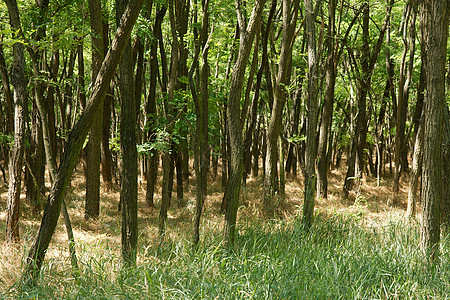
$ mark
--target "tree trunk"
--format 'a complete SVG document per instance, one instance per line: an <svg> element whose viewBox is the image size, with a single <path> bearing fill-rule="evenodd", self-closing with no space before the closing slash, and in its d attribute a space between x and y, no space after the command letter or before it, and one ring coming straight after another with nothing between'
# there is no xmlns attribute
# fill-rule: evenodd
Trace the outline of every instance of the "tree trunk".
<svg viewBox="0 0 450 300"><path fill-rule="evenodd" d="M403 29L403 38L404 50L400 69L398 97L397 118L395 141L395 163L393 189L394 194L394 198L398 198L400 177L402 172L406 171L408 167L407 162L407 142L405 132L409 92L409 88L412 78L413 65L414 61L415 43L416 8L414 0L407 3L406 6L406 18ZM407 62L407 57L408 51L409 49L409 62Z"/></svg>
<svg viewBox="0 0 450 300"><path fill-rule="evenodd" d="M366 146L367 125L366 114L366 98L370 88L372 75L381 47L382 43L390 18L390 14L393 4L393 0L391 0L388 6L385 19L376 43L371 52L369 42L369 6L367 2L363 8L363 47L361 63L362 74L359 80L358 97L358 112L355 133L352 140L352 145L351 154L348 160L348 169L346 175L343 189L344 197L348 197L348 194L352 187L355 175L360 177L362 172L365 168L365 161L364 150ZM355 164L357 161L359 172L355 174Z"/></svg>
<svg viewBox="0 0 450 300"><path fill-rule="evenodd" d="M174 100L174 93L177 83L179 51L179 46L175 22L175 6L173 0L170 0L168 4L170 24L172 39L171 59L170 64L171 67L166 92L166 96L164 100L164 110L167 123L167 132L170 137L166 142L171 148L173 151L173 141L170 139L173 132L173 119L171 106ZM163 155L162 159L163 175L162 195L160 212L159 217L159 235L161 240L163 240L165 235L167 215L168 209L170 205L171 194L173 182L173 161L171 151L166 151ZM167 70L163 65L163 78L167 77ZM163 56L163 52L161 50L161 57Z"/></svg>
<svg viewBox="0 0 450 300"><path fill-rule="evenodd" d="M103 106L101 146L101 169L103 181L105 183L108 190L112 189L113 183L112 179L113 171L113 162L109 144L110 134L112 102L113 104L114 94L113 89L109 87L108 91L103 101ZM109 40L108 36L109 30L109 24L103 20L103 47L105 54L109 46Z"/></svg>
<svg viewBox="0 0 450 300"><path fill-rule="evenodd" d="M279 184L277 168L278 160L278 140L281 132L282 114L286 99L288 98L288 92L286 88L290 83L290 78L292 66L292 51L295 38L295 33L299 3L299 0L294 0L291 4L291 0L283 0L282 8L283 10L283 18L282 37L279 64L274 93L274 98L269 125L267 133L267 148L266 165L263 189L263 201L265 214L269 218L273 216L273 202L276 194L279 190ZM283 168L284 162L280 162L280 168Z"/></svg>
<svg viewBox="0 0 450 300"><path fill-rule="evenodd" d="M304 176L305 177L304 186L304 194L303 217L302 222L307 230L311 227L314 209L316 181L315 166L317 152L316 143L316 126L318 103L318 78L319 80L318 60L316 46L316 38L315 17L312 0L305 0L305 21L306 31L308 38L307 46L308 50L308 83L307 108L308 112L307 116L306 145Z"/></svg>
<svg viewBox="0 0 450 300"><path fill-rule="evenodd" d="M443 198L443 192L442 167L443 163L442 148L444 126L445 92L445 79L446 53L448 37L448 17L447 10L448 1L435 0L421 2L422 8L421 22L426 43L423 47L426 46L426 94L424 112L424 144L422 176L422 204L421 245L422 249L431 262L436 262L438 257L440 236L440 208Z"/></svg>
<svg viewBox="0 0 450 300"><path fill-rule="evenodd" d="M415 142L414 148L413 157L412 167L410 175L409 188L408 195L407 216L410 218L415 216L416 210L417 197L417 193L422 165L423 145L424 134L423 125L423 120L419 126L416 137Z"/></svg>
<svg viewBox="0 0 450 300"><path fill-rule="evenodd" d="M89 141L86 148L86 188L85 211L85 219L96 219L99 217L100 209L100 176L101 146L102 132L103 105L101 105L89 133ZM89 0L90 21L92 34L92 82L94 81L99 71L104 55L104 44L101 1L99 0Z"/></svg>
<svg viewBox="0 0 450 300"><path fill-rule="evenodd" d="M242 121L240 118L240 102L244 76L246 67L255 35L259 25L265 2L265 0L256 0L250 19L247 25L244 19L242 8L237 0L236 7L240 37L240 43L237 60L232 72L228 100L228 105L227 116L229 128L231 154L230 157L230 175L227 182L225 203L226 203L224 235L227 246L232 246L234 243L237 212L239 204L239 200L243 169L242 162L243 155L242 148Z"/></svg>
<svg viewBox="0 0 450 300"><path fill-rule="evenodd" d="M122 156L121 161L121 184L120 201L122 205L122 254L125 265L135 265L136 261L138 227L137 220L137 179L138 175L137 156L137 150L136 146L137 142L136 129L137 123L136 112L136 108L133 78L133 63L131 49L131 41L127 40L124 53L119 64L119 83L121 108L120 115L120 144ZM118 25L126 7L128 0L116 0L116 20Z"/></svg>
<svg viewBox="0 0 450 300"><path fill-rule="evenodd" d="M21 182L23 162L24 150L25 118L23 114L25 105L27 105L27 81L25 77L25 69L24 44L16 42L13 46L13 51L12 82L14 88L13 92L14 110L14 143L11 151L9 165L9 185L7 205L6 230L6 237L9 242L15 242L19 241L19 227L20 205ZM14 31L21 31L20 20L18 16L18 8L16 0L5 0L7 5L12 26Z"/></svg>
<svg viewBox="0 0 450 300"><path fill-rule="evenodd" d="M157 41L150 41L150 72L149 87L146 110L149 125L148 140L151 143L156 141L156 122L157 118L156 101L156 89L158 69L157 50ZM156 150L152 150L148 159L147 176L146 203L151 207L155 206L153 199L157 177L158 167L158 153ZM154 35L157 32L161 32L161 24L166 12L166 7L161 7L157 13L156 12L155 22L153 26Z"/></svg>
<svg viewBox="0 0 450 300"><path fill-rule="evenodd" d="M317 176L317 198L327 198L328 182L327 177L328 165L327 146L329 131L331 124L333 112L334 94L336 75L335 45L334 41L335 37L335 22L336 0L329 0L328 5L329 23L327 29L327 42L328 52L326 66L325 98L324 100L322 118L320 125L320 129L318 145Z"/></svg>

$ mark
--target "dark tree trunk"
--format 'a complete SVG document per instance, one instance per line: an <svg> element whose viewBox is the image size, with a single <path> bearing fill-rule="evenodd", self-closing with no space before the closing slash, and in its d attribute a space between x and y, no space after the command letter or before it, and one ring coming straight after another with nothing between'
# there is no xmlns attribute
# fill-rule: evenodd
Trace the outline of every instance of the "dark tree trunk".
<svg viewBox="0 0 450 300"><path fill-rule="evenodd" d="M335 37L335 22L336 0L329 0L328 5L329 23L327 29L327 42L328 52L326 66L325 98L324 100L322 118L320 125L320 129L318 145L317 176L317 194L318 198L327 198L328 186L327 174L328 168L327 144L328 140L329 131L331 124L333 111L334 95L336 76L335 45L334 41Z"/></svg>
<svg viewBox="0 0 450 300"><path fill-rule="evenodd" d="M426 94L424 112L424 145L422 171L422 204L421 247L432 263L437 261L439 251L441 216L441 204L443 200L443 178L442 168L443 162L442 149L444 126L445 92L445 81L446 53L448 38L448 1L434 0L421 2L421 23L425 42L426 59L425 63L426 81Z"/></svg>
<svg viewBox="0 0 450 300"><path fill-rule="evenodd" d="M394 198L398 198L400 177L403 172L407 170L408 166L407 159L407 142L405 132L410 82L411 84L414 59L415 47L416 4L414 0L407 3L406 6L406 18L403 29L403 38L404 50L401 63L399 80L398 101L396 130L395 141L395 163L393 189L394 194ZM408 50L409 52L409 63L407 60Z"/></svg>
<svg viewBox="0 0 450 300"><path fill-rule="evenodd" d="M194 229L193 244L194 248L198 247L200 236L200 224L203 207L207 194L207 190L208 156L204 154L207 153L209 148L208 143L208 87L209 69L208 56L209 46L208 41L209 17L209 0L202 0L202 6L203 16L199 39L196 45L194 62L189 72L189 84L194 101L196 117L196 140L194 144L194 161L196 176L196 210L194 224ZM200 94L197 93L193 79L194 68L198 65L198 58L200 54L200 50L202 50L202 67L200 71L200 76L199 80L200 84Z"/></svg>
<svg viewBox="0 0 450 300"><path fill-rule="evenodd" d="M150 71L149 88L147 100L146 110L149 126L148 139L151 143L156 141L156 120L157 116L156 103L156 89L158 69L157 50L157 41L150 41ZM158 153L156 150L152 150L148 159L147 176L146 202L150 207L154 207L154 201L153 199L157 177L158 167ZM166 8L162 6L156 14L155 21L153 28L153 33L161 32L161 24L166 12Z"/></svg>
<svg viewBox="0 0 450 300"><path fill-rule="evenodd" d="M86 167L85 171L86 179L85 219L96 219L99 217L100 209L100 170L101 150L100 146L101 142L102 134L103 105L101 105L89 133L89 141L86 148ZM99 71L104 55L103 27L101 1L97 0L89 0L90 21L92 34L92 81L94 81Z"/></svg>
<svg viewBox="0 0 450 300"><path fill-rule="evenodd" d="M122 254L125 265L136 265L138 228L137 219L137 179L138 175L137 156L137 143L136 128L137 124L136 115L136 102L134 90L133 73L133 63L131 49L131 42L129 39L125 45L125 50L123 55L119 64L119 83L121 108L120 115L120 144L122 156L121 163L121 186L120 199L122 206ZM128 0L116 0L116 20L118 25L126 7Z"/></svg>
<svg viewBox="0 0 450 300"><path fill-rule="evenodd" d="M15 43L13 46L13 62L11 76L12 74L12 84L14 88L13 94L14 110L14 143L11 150L9 165L9 185L7 205L6 230L6 237L8 242L17 242L19 238L20 197L21 191L21 183L23 162L24 150L24 138L25 130L24 107L27 103L27 81L25 77L25 68L24 45L21 43ZM15 32L21 30L20 21L18 14L18 8L16 0L6 0L12 28Z"/></svg>
<svg viewBox="0 0 450 300"><path fill-rule="evenodd" d="M3 91L6 107L6 129L5 133L9 134L13 132L14 128L13 96L10 87L10 82L8 73L6 63L4 56L2 43L0 45L0 73L2 80L3 87Z"/></svg>
<svg viewBox="0 0 450 300"><path fill-rule="evenodd" d="M108 91L104 98L103 103L102 129L101 138L101 169L103 181L106 185L106 187L109 191L112 187L113 183L112 179L113 171L113 163L112 154L110 150L109 141L110 137L111 117L112 104L114 98L113 89L109 87ZM103 21L103 47L105 54L109 46L109 40L108 36L109 30L109 26L108 22Z"/></svg>
<svg viewBox="0 0 450 300"><path fill-rule="evenodd" d="M390 18L390 14L393 4L393 0L391 0L388 6L385 18L377 41L372 50L370 50L369 39L369 5L366 3L363 8L363 51L361 62L362 73L359 82L358 97L358 112L355 132L352 141L352 145L351 154L348 160L348 169L346 175L343 189L344 197L348 197L348 194L352 187L355 175L359 177L365 168L365 163L364 150L366 146L367 125L366 114L366 99L370 88L372 75L381 47L382 43ZM358 174L355 174L355 163L358 162Z"/></svg>
<svg viewBox="0 0 450 300"><path fill-rule="evenodd" d="M170 0L168 6L169 12L170 26L172 38L172 44L170 66L170 73L167 80L167 69L164 65L162 66L163 72L162 79L167 82L166 89L166 96L164 99L164 111L167 122L167 132L170 137L173 132L173 125L172 108L171 106L174 100L174 93L177 83L179 51L179 44L176 30L175 15L175 5L173 0ZM172 154L167 150L163 155L162 159L163 175L162 193L160 213L159 216L159 235L162 241L164 238L166 227L167 214L170 204L173 181L173 159ZM173 151L173 141L169 138L166 143L171 146L171 150ZM162 58L164 53L160 50Z"/></svg>

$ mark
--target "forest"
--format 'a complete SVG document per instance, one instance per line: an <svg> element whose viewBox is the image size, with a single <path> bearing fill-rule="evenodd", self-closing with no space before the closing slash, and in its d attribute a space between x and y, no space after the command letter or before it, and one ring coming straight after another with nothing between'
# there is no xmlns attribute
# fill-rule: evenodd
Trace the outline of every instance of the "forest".
<svg viewBox="0 0 450 300"><path fill-rule="evenodd" d="M450 293L450 49L449 38L450 0L270 0L34 0L0 0L0 298L239 299L392 299L403 298L446 299Z"/></svg>

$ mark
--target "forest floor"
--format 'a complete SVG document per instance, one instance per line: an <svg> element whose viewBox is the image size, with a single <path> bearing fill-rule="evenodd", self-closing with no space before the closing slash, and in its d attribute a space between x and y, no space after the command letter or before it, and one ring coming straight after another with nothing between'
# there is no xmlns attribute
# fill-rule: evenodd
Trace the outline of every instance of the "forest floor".
<svg viewBox="0 0 450 300"><path fill-rule="evenodd" d="M404 175L400 188L399 203L395 206L387 205L392 199L392 176L383 177L378 187L376 178L367 177L362 180L359 191L350 193L350 200L340 198L345 171L342 167L329 172L329 198L316 201L315 212L324 216L339 215L357 219L369 227L382 226L387 220L404 216L406 212L407 191L408 185ZM118 210L120 192L116 185L111 191L101 190L101 211L99 220L89 221L84 220L84 204L85 186L84 177L79 170L72 178L72 185L66 197L78 250L82 249L85 257L87 251L94 256L103 251L114 253L115 257L120 257L121 228L120 226L121 214ZM7 188L3 183L0 187L0 286L11 286L20 276L25 254L37 232L41 219L40 215L33 215L31 207L22 199L20 226L21 243L14 248L5 243ZM185 187L185 203L181 206L177 206L176 184L172 196L172 204L168 214L167 232L172 242L181 239L190 240L192 236L193 219L195 207L194 176ZM139 209L138 213L139 223L139 251L144 252L158 243L158 231L159 201L161 197L161 182L158 182L155 198L155 208L149 208L145 202L145 182L139 181ZM250 178L242 191L237 223L254 222L262 222L262 206L261 201L262 189L261 178ZM206 201L201 226L204 237L211 231L220 232L223 226L223 216L220 212L222 197L221 179L219 176L215 181L209 180L208 189L208 197ZM280 204L275 217L286 221L301 217L303 193L303 180L301 175L296 178L288 177L286 181L286 197L284 203ZM61 264L61 271L70 266L65 228L61 218L46 257L52 261ZM81 258L86 261L88 257Z"/></svg>

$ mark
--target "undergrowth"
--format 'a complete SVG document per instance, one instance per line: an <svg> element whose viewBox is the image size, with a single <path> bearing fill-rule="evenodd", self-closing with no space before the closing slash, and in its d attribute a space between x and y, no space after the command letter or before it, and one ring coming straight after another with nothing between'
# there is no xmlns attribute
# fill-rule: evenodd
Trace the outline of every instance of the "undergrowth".
<svg viewBox="0 0 450 300"><path fill-rule="evenodd" d="M355 219L338 216L328 217L318 215L313 226L307 233L297 220L262 223L252 222L241 226L233 249L225 249L221 242L221 231L203 232L202 243L195 254L189 241L168 241L158 246L141 245L137 267L133 269L121 269L117 249L109 249L107 245L78 245L78 254L80 258L80 272L75 276L68 265L62 267L51 260L47 261L42 271L40 280L33 286L24 286L19 284L1 289L1 298L70 299L232 299L409 299L444 299L450 296L450 263L449 238L445 237L441 243L440 260L435 266L428 266L419 246L420 238L417 224L403 221L392 221L388 225L368 228Z"/></svg>

